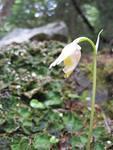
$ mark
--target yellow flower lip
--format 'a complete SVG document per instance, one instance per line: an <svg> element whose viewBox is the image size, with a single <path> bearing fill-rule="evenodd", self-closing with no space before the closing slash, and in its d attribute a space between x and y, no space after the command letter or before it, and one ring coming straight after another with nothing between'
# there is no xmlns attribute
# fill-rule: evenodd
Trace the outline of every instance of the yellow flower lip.
<svg viewBox="0 0 113 150"><path fill-rule="evenodd" d="M63 60L64 62L64 66L65 66L63 70L65 74L65 77L69 77L78 64L81 57L81 47L77 44L85 41L86 41L92 45L93 49L96 49L95 53L97 53L98 48L99 44L100 34L101 34L103 30L101 30L98 35L96 44L93 43L89 38L85 37L80 37L76 39L72 42L65 46L62 51L58 58L52 63L50 64L49 69L50 69L55 66L60 64Z"/></svg>
<svg viewBox="0 0 113 150"><path fill-rule="evenodd" d="M63 70L65 74L65 77L69 77L73 71L76 67L81 57L81 48L78 44L78 43L74 41L64 47L61 53L57 59L51 64L49 68L51 68L59 64L63 61L64 61L64 68Z"/></svg>

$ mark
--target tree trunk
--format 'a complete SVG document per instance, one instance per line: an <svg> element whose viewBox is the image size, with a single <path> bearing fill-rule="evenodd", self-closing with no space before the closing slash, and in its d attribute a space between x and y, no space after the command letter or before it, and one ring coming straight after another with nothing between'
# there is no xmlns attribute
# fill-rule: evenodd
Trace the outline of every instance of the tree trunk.
<svg viewBox="0 0 113 150"><path fill-rule="evenodd" d="M82 18L84 22L92 33L92 34L96 34L95 31L95 29L91 24L87 18L82 11L79 5L76 0L71 0L73 5L75 9L81 17ZM102 41L106 43L109 43L109 40L105 38L105 37L101 35Z"/></svg>
<svg viewBox="0 0 113 150"><path fill-rule="evenodd" d="M0 24L1 24L5 17L10 15L11 12L10 11L13 4L15 0L4 0L2 9L0 11Z"/></svg>

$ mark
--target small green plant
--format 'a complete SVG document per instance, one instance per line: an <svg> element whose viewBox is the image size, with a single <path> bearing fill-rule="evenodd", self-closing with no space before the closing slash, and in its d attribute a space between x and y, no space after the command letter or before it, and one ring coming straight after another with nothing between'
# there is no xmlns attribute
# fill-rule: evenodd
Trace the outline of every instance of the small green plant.
<svg viewBox="0 0 113 150"><path fill-rule="evenodd" d="M102 31L103 30L101 30L98 35L96 45L93 41L86 37L80 37L76 39L72 42L63 48L63 49L59 57L51 64L49 68L51 68L55 66L60 64L63 60L64 62L64 66L65 66L63 70L65 74L66 79L68 77L69 77L78 64L81 57L81 46L80 48L79 43L86 42L87 42L92 46L93 50L93 78L92 95L91 107L90 124L88 138L87 146L86 149L89 150L90 150L90 145L92 136L93 124L95 108L95 104L96 90L96 74L97 70L96 72L97 64L97 52L99 43L100 35Z"/></svg>

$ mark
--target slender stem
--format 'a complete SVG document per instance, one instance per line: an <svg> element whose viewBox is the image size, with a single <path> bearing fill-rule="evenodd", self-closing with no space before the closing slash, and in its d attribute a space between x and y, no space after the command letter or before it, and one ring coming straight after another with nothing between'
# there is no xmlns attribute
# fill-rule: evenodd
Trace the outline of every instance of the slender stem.
<svg viewBox="0 0 113 150"><path fill-rule="evenodd" d="M96 62L97 64L96 59L96 55L94 55L93 66L93 83L92 96L91 109L90 123L89 133L88 138L87 148L85 149L90 150L90 143L92 136L93 124L94 116L95 108L95 104L96 90Z"/></svg>
<svg viewBox="0 0 113 150"><path fill-rule="evenodd" d="M90 123L89 131L88 136L88 140L86 148L86 150L91 150L90 144L92 136L93 126L94 117L95 109L95 104L96 90L96 71L97 63L97 59L96 55L97 57L97 52L95 44L89 39L85 37L80 38L76 39L77 41L78 39L79 44L81 42L85 42L85 41L89 43L90 43L93 48L93 83L92 87L93 85L92 90L92 95L91 108Z"/></svg>

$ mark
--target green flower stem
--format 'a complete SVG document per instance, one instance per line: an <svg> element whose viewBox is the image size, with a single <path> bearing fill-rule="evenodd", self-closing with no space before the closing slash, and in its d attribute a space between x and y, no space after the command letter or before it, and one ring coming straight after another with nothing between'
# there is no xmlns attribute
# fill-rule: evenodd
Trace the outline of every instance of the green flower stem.
<svg viewBox="0 0 113 150"><path fill-rule="evenodd" d="M91 39L84 37L80 37L82 38L78 38L78 43L85 42L87 42L92 46L93 50L93 80L92 91L92 95L91 108L90 123L89 132L88 136L88 140L86 150L91 150L90 144L92 136L93 126L94 117L95 109L95 104L96 90L96 75L97 61L97 52L96 47L92 40L89 40Z"/></svg>

